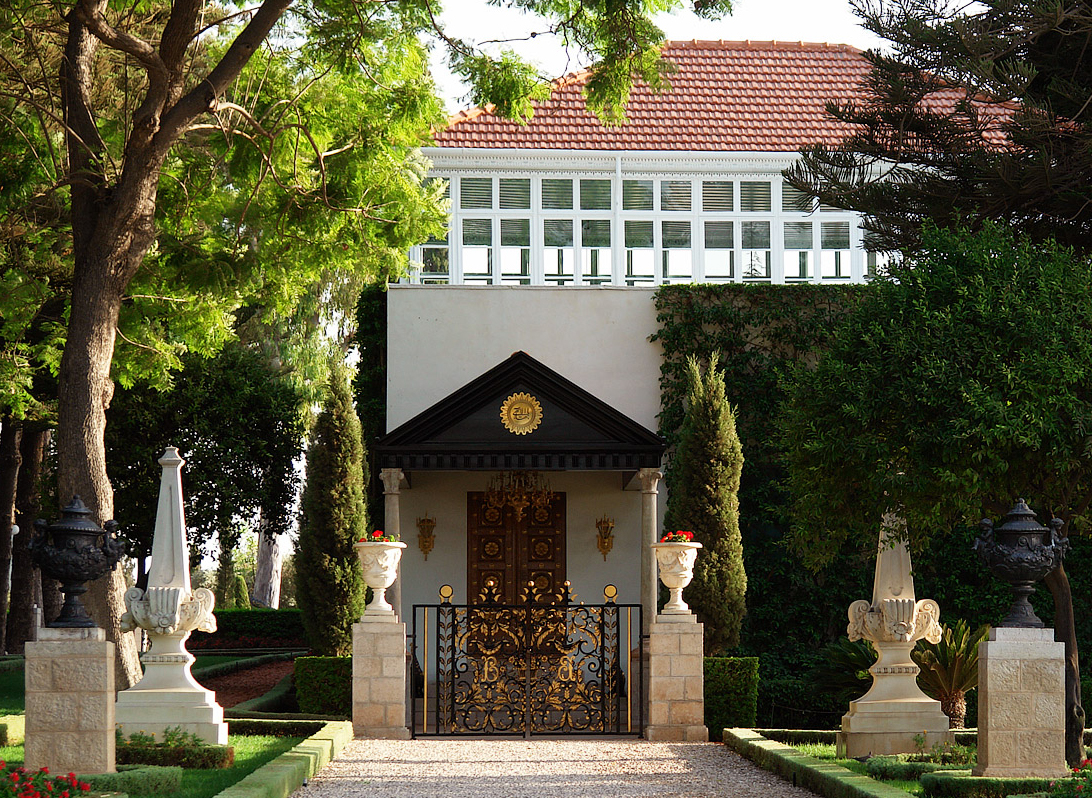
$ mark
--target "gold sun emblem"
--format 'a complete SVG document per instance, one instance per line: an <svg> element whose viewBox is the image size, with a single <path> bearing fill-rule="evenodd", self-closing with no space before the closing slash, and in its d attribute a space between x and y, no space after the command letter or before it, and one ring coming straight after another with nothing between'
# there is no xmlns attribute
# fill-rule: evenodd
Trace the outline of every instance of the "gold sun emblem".
<svg viewBox="0 0 1092 798"><path fill-rule="evenodd" d="M507 430L518 435L525 435L534 431L542 421L542 409L538 399L526 393L515 393L507 398L501 405L500 416L502 423Z"/></svg>

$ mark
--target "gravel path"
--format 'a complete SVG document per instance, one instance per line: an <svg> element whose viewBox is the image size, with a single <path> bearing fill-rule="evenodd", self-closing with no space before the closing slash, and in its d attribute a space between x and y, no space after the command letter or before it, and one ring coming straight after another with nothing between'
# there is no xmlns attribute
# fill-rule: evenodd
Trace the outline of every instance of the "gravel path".
<svg viewBox="0 0 1092 798"><path fill-rule="evenodd" d="M297 791L292 798L472 798L815 798L814 794L761 769L721 745L706 743L655 743L627 740L427 740L395 741L355 739L306 786Z"/></svg>

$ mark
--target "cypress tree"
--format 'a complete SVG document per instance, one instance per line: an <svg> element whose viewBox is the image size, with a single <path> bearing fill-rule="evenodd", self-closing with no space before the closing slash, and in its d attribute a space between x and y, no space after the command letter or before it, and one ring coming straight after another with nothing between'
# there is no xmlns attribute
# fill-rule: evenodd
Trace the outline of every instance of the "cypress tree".
<svg viewBox="0 0 1092 798"><path fill-rule="evenodd" d="M697 361L691 357L687 363L688 383L687 411L671 466L665 530L688 529L703 546L698 555L692 583L684 592L684 598L704 626L704 644L706 655L717 655L725 649L738 645L740 629L745 612L746 577L739 524L738 494L743 462L742 448L736 429L735 412L727 400L724 379L714 358L703 376Z"/></svg>
<svg viewBox="0 0 1092 798"><path fill-rule="evenodd" d="M363 612L365 588L353 544L365 534L367 518L363 495L363 470L364 454L360 427L345 374L335 368L331 378L328 396L322 412L316 421L306 460L306 481L301 501L301 520L296 554L297 596L305 631L313 652L320 656L348 656L352 651L352 626Z"/></svg>

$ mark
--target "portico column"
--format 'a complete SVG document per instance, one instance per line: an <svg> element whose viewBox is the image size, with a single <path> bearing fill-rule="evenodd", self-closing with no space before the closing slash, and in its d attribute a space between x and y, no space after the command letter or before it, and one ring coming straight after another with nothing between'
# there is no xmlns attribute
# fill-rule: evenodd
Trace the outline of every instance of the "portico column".
<svg viewBox="0 0 1092 798"><path fill-rule="evenodd" d="M389 535L394 535L401 540L400 517L400 484L405 475L400 468L383 468L380 472L380 478L383 484L384 500L384 531ZM386 598L394 608L396 618L401 621L402 615L401 576L401 563L399 562L397 578L386 594Z"/></svg>
<svg viewBox="0 0 1092 798"><path fill-rule="evenodd" d="M664 475L656 468L643 468L638 471L642 494L641 539L641 551L642 573L641 581L642 625L642 632L647 634L656 612L657 598L657 566L651 545L657 542L657 485Z"/></svg>

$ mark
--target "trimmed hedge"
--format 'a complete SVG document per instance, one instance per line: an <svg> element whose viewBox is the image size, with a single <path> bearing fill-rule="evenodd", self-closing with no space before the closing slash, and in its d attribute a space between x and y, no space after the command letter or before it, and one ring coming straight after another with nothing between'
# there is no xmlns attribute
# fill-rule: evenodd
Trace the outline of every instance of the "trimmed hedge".
<svg viewBox="0 0 1092 798"><path fill-rule="evenodd" d="M286 674L273 688L262 695L235 705L232 709L237 713L234 717L252 717L251 713L280 712L296 708L293 696L294 686L294 674Z"/></svg>
<svg viewBox="0 0 1092 798"><path fill-rule="evenodd" d="M79 775L78 779L90 785L91 790L97 793L105 793L109 792L145 795L158 795L176 793L181 789L183 769L177 766L123 766L115 773Z"/></svg>
<svg viewBox="0 0 1092 798"><path fill-rule="evenodd" d="M172 766L197 769L222 769L231 767L234 762L234 747L225 745L207 745L191 747L127 744L117 745L116 754L117 764Z"/></svg>
<svg viewBox="0 0 1092 798"><path fill-rule="evenodd" d="M919 780L924 773L939 771L966 770L967 764L956 765L931 762L919 762L909 761L903 756L872 756L865 763L866 771L870 777L884 781L901 780Z"/></svg>
<svg viewBox="0 0 1092 798"><path fill-rule="evenodd" d="M804 754L784 744L770 740L749 729L734 728L723 730L723 741L726 746L756 763L761 767L789 780L796 786L811 790L827 798L908 798L905 791L853 772L832 762L818 759Z"/></svg>
<svg viewBox="0 0 1092 798"><path fill-rule="evenodd" d="M1014 778L978 777L972 776L970 769L951 771L940 771L922 774L920 781L925 798L1004 798L1015 795L1049 791L1049 786L1053 779L1037 778Z"/></svg>
<svg viewBox="0 0 1092 798"><path fill-rule="evenodd" d="M342 716L347 717L351 716L352 698L352 657L300 657L295 660L294 678L299 712Z"/></svg>
<svg viewBox="0 0 1092 798"><path fill-rule="evenodd" d="M272 719L250 718L228 719L228 732L232 735L246 735L253 736L264 735L278 737L308 737L322 730L326 723L320 720Z"/></svg>
<svg viewBox="0 0 1092 798"><path fill-rule="evenodd" d="M756 724L759 676L759 659L755 657L704 657L704 719L712 741L720 741L723 728L752 727Z"/></svg>
<svg viewBox="0 0 1092 798"><path fill-rule="evenodd" d="M758 733L768 739L792 745L812 743L836 744L837 731L821 729L756 729ZM977 744L977 729L972 729L954 730L955 742L960 745L973 746ZM1088 740L1088 735L1092 734L1092 730L1086 732L1086 742L1092 742Z"/></svg>
<svg viewBox="0 0 1092 798"><path fill-rule="evenodd" d="M301 613L297 608L277 609L258 608L254 609L216 609L214 613L217 623L217 631L213 633L194 632L186 644L190 650L211 650L229 648L309 648L303 630Z"/></svg>
<svg viewBox="0 0 1092 798"><path fill-rule="evenodd" d="M6 723L0 723L0 746L6 746L9 744L8 739L8 727Z"/></svg>

